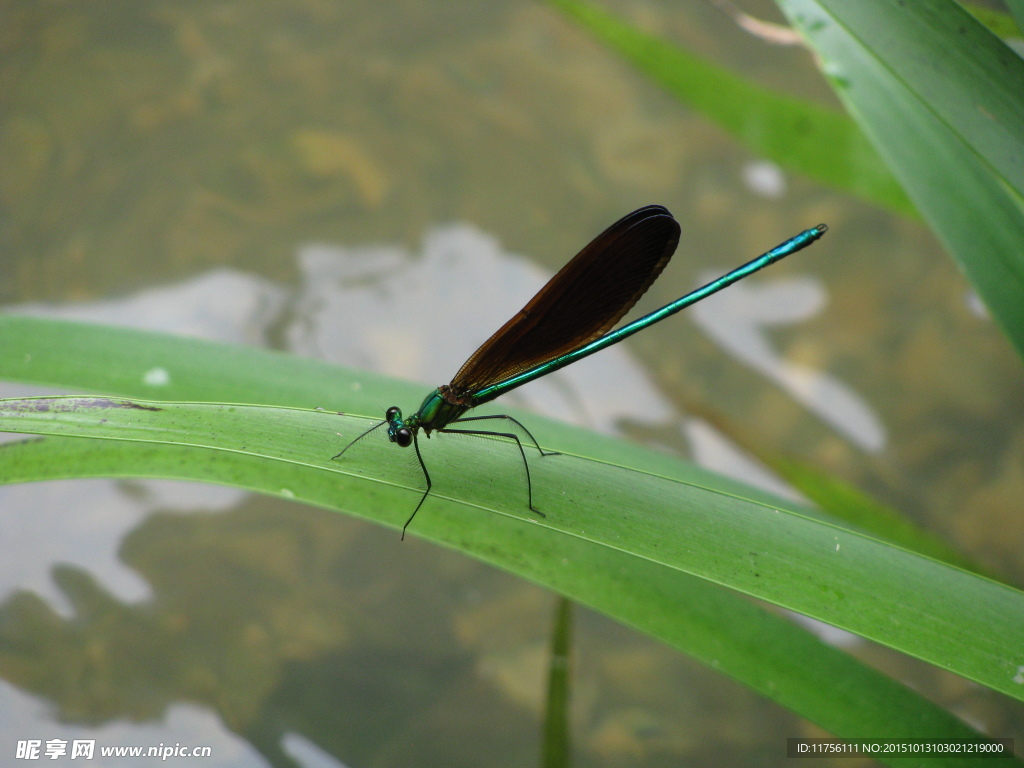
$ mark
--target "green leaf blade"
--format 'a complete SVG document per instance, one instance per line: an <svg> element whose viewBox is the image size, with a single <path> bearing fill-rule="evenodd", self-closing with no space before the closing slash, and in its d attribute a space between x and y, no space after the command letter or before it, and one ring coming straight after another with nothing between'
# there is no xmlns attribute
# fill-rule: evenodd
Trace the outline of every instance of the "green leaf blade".
<svg viewBox="0 0 1024 768"><path fill-rule="evenodd" d="M444 535L459 538L466 516L486 511L578 539L707 580L851 631L1024 700L1024 688L1014 681L1024 661L1014 650L1024 647L1024 625L1013 617L1024 615L1024 593L875 540L855 532L706 485L699 486L629 468L567 455L534 458L531 466L537 504L548 515L541 520L526 508L524 483L507 440L448 439L443 434L421 446L437 490L419 514L440 519ZM356 460L332 461L337 444L365 431L366 420L324 412L279 407L67 397L0 401L0 431L155 442L236 452L323 471L335 477L341 494L357 476L405 490L405 501L364 512L391 526L401 526L423 478L394 464L411 453L383 441L363 440Z"/></svg>
<svg viewBox="0 0 1024 768"><path fill-rule="evenodd" d="M899 4L881 0L847 3L830 0L779 0L784 11L817 50L840 98L853 114L979 294L1020 355L1024 356L1024 107L1024 62L954 3L937 0Z"/></svg>
<svg viewBox="0 0 1024 768"><path fill-rule="evenodd" d="M975 736L973 732L942 709L781 618L716 585L725 584L855 629L926 659L1019 697L1012 654L1020 646L1020 593L860 536L854 539L875 555L856 554L844 530L805 517L772 497L657 453L531 416L528 424L545 446L573 448L581 457L531 458L543 521L525 508L523 482L509 444L494 440L424 441L437 489L415 522L410 533L456 549L541 584L679 648L837 734L851 736ZM103 421L94 407L69 426L56 424L46 410L34 412L42 429L103 430L105 439L48 437L0 445L0 483L75 477L160 477L222 483L342 511L394 527L396 534L422 490L415 466L401 464L404 452L384 440L366 440L350 463L330 459L349 438L373 423L371 419L315 410L201 403L172 408L161 402L159 411L111 407L128 432ZM0 377L132 396L152 391L139 374L156 361L173 372L168 386L193 398L260 399L277 404L326 403L339 410L376 412L380 402L418 401L422 388L281 354L121 329L0 315ZM151 442L159 419L169 420L177 444ZM27 429L24 406L5 429ZM128 433L147 442L119 440ZM957 606L975 607L958 617ZM838 534L842 558L833 551Z"/></svg>
<svg viewBox="0 0 1024 768"><path fill-rule="evenodd" d="M538 526L524 525L510 517L484 515L476 510L460 519L457 531L439 530L442 520L433 514L418 520L415 534L445 545L549 587L671 645L841 736L977 738L978 734L944 710L795 625L722 588L609 547L598 547L579 537L553 535ZM244 454L162 444L74 438L42 438L0 445L0 482L19 482L80 476L158 477L216 482L229 478L238 486L329 508L338 508L338 488L328 473ZM389 503L391 490L382 495L349 493L346 510L354 514ZM900 759L893 765L964 766L976 762L947 756L920 761Z"/></svg>

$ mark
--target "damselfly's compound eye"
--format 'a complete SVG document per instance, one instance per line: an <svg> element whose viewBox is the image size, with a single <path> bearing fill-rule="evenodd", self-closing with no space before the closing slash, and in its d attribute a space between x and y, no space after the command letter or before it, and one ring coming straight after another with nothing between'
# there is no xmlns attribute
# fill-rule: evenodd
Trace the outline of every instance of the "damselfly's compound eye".
<svg viewBox="0 0 1024 768"><path fill-rule="evenodd" d="M386 410L385 416L386 420L390 422L394 420L396 416L400 417L401 413L400 408L393 406Z"/></svg>
<svg viewBox="0 0 1024 768"><path fill-rule="evenodd" d="M400 447L408 447L412 442L413 437L411 431L407 428L403 427L396 431L394 440Z"/></svg>

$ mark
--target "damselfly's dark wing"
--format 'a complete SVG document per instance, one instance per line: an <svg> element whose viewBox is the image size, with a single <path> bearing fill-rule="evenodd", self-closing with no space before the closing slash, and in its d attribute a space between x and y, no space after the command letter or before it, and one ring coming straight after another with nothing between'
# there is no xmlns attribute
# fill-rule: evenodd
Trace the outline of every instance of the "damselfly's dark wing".
<svg viewBox="0 0 1024 768"><path fill-rule="evenodd" d="M584 248L553 277L524 308L505 324L468 359L450 384L456 391L471 393L505 380L558 356L579 348L608 332L634 305L664 269L678 244L680 226L663 206L651 205L632 212L611 226Z"/></svg>

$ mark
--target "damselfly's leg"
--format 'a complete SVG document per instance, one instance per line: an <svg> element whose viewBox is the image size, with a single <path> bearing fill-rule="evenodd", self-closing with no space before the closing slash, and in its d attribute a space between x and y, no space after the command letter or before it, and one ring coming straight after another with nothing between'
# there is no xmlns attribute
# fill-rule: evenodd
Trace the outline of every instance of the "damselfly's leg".
<svg viewBox="0 0 1024 768"><path fill-rule="evenodd" d="M516 419L508 415L485 415L481 416L474 416L459 418L450 423L458 423L470 421L474 421L500 419L511 421L526 434L542 456L560 455L560 452L549 451L545 451L540 447L538 442L529 430L520 422Z"/></svg>
<svg viewBox="0 0 1024 768"><path fill-rule="evenodd" d="M421 498L416 507L402 528L401 540L404 540L406 530L429 494L432 486L432 482L419 449L417 435L413 432L413 443L414 449L426 482L426 488Z"/></svg>
<svg viewBox="0 0 1024 768"><path fill-rule="evenodd" d="M514 441L518 448L521 455L526 473L528 496L528 503L529 509L542 517L546 517L543 513L534 507L532 500L532 482L530 472L529 465L526 459L525 452L519 437L513 433L506 433L472 430L466 430L445 428L436 431L441 432L484 436L498 436L508 438ZM470 419L460 420L463 421Z"/></svg>

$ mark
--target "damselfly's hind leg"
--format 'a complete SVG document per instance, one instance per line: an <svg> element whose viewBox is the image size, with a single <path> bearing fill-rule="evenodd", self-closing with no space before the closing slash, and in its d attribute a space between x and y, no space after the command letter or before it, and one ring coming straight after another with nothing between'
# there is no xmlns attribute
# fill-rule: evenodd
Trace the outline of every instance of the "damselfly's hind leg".
<svg viewBox="0 0 1024 768"><path fill-rule="evenodd" d="M559 452L551 451L545 451L540 447L538 442L532 434L523 424L513 417L506 415L484 415L482 416L475 416L465 417L457 419L450 423L459 423L471 421L492 420L498 419L510 421L518 427L531 441L539 452L542 457L546 456L561 455Z"/></svg>
<svg viewBox="0 0 1024 768"><path fill-rule="evenodd" d="M525 451L519 438L516 434L474 430L466 430L445 428L437 431L446 433L475 435L480 436L495 436L508 438L514 441L517 446L522 458L523 464L526 474L528 497L528 503L529 509L542 517L546 516L533 505L532 496L532 483L529 465L525 455ZM537 446L542 455L552 455L545 453ZM460 422L475 419L461 419Z"/></svg>

